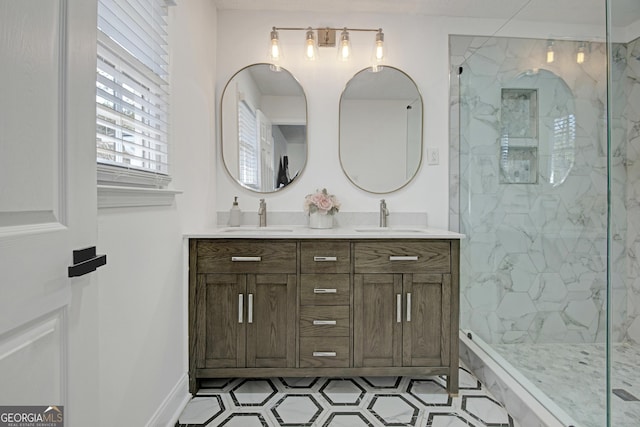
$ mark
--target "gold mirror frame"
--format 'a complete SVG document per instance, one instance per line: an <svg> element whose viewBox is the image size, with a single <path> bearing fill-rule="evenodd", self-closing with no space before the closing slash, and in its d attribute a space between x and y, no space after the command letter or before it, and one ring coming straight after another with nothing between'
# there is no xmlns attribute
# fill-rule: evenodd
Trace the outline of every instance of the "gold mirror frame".
<svg viewBox="0 0 640 427"><path fill-rule="evenodd" d="M376 194L385 194L397 191L409 184L416 176L422 165L424 125L423 114L424 108L422 95L413 79L403 71L397 68L384 65L374 72L372 68L363 69L354 75L345 86L340 99L339 126L339 154L342 170L349 180L357 187L365 191ZM358 115L362 116L355 125L354 122ZM393 180L386 184L389 179Z"/></svg>
<svg viewBox="0 0 640 427"><path fill-rule="evenodd" d="M255 63L238 70L226 83L220 99L220 145L223 164L229 176L243 188L259 193L274 193L291 185L301 175L307 164L308 152L308 115L307 98L303 88L291 72L281 67L266 63ZM248 111L256 116L256 152L252 151L258 172L250 176L258 181L248 183L241 179L240 172L241 144L239 140L239 105L243 101ZM290 159L290 153L286 152L286 159L281 154L283 141L288 144L287 138L278 134L278 141L273 136L273 129L277 126L281 134L285 133L293 135L296 144L304 144L296 152L295 159ZM264 157L263 141L271 138L271 151ZM289 171L288 182L283 185L282 172ZM261 132L265 134L265 138L260 138ZM304 108L304 115L299 114ZM268 149L269 143L264 142Z"/></svg>

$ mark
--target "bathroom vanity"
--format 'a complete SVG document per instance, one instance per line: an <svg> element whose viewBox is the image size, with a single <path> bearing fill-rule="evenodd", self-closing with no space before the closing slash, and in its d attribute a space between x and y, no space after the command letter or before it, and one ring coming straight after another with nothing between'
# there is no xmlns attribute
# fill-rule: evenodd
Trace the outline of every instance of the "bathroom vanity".
<svg viewBox="0 0 640 427"><path fill-rule="evenodd" d="M189 249L189 359L190 392L196 394L203 379L223 377L367 376L442 375L447 376L447 389L450 394L458 393L459 261L459 233L423 229L348 229L310 230L306 228L240 228L187 236Z"/></svg>

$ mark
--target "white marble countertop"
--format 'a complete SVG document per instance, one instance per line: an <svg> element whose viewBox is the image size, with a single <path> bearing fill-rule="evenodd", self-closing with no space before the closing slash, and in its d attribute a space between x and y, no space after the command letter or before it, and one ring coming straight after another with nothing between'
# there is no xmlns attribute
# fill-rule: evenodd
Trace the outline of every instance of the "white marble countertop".
<svg viewBox="0 0 640 427"><path fill-rule="evenodd" d="M464 235L455 232L418 226L407 226L387 227L365 226L360 227L344 226L327 229L312 229L306 226L294 225L295 226L275 225L273 226L260 227L254 226L224 227L185 234L184 238L248 238L271 239L389 239L393 238L412 239L464 239Z"/></svg>

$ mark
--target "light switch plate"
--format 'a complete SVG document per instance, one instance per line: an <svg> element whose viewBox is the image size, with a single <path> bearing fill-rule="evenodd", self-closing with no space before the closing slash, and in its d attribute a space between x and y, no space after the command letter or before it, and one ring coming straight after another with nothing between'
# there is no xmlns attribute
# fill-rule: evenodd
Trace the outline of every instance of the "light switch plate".
<svg viewBox="0 0 640 427"><path fill-rule="evenodd" d="M439 152L438 148L432 147L428 147L427 150L427 163L430 165L438 165L439 163Z"/></svg>

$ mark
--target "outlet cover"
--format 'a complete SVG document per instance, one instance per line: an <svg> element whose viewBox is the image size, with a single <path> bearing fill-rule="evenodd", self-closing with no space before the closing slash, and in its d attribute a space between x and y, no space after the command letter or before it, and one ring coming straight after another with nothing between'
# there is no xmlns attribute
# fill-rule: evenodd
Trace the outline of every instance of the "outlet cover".
<svg viewBox="0 0 640 427"><path fill-rule="evenodd" d="M438 165L439 163L439 152L438 148L431 147L429 148L428 146L427 151L427 163L430 165Z"/></svg>

